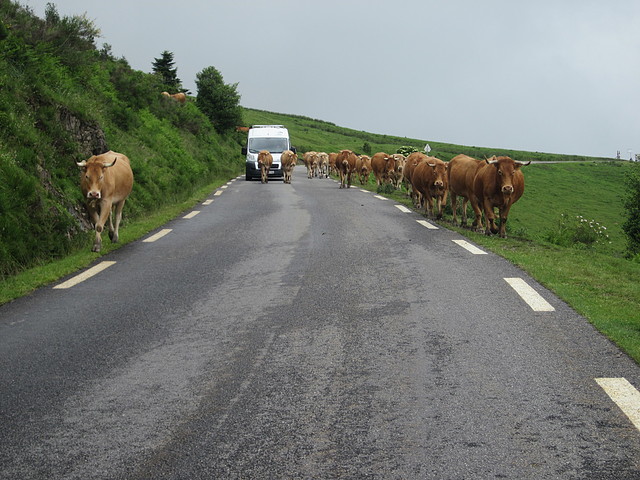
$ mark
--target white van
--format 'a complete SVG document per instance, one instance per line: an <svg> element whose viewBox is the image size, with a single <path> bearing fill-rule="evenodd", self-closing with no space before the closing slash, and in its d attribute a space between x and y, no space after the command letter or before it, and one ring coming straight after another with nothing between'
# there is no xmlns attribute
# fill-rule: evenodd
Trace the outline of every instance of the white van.
<svg viewBox="0 0 640 480"><path fill-rule="evenodd" d="M291 146L288 130L282 125L253 125L248 132L247 146L242 149L242 154L246 156L246 180L261 179L261 173L257 161L258 153L262 150L267 150L272 154L273 160L272 166L269 172L269 178L283 178L283 172L281 166L281 156L282 152L289 149L295 152L295 148Z"/></svg>

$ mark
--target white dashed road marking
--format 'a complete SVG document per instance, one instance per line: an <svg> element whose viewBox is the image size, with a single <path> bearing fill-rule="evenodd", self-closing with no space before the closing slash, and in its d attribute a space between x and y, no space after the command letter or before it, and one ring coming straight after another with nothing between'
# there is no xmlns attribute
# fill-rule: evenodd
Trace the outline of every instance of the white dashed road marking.
<svg viewBox="0 0 640 480"><path fill-rule="evenodd" d="M434 230L438 229L438 227L430 223L425 220L417 220L417 223L429 229L433 229Z"/></svg>
<svg viewBox="0 0 640 480"><path fill-rule="evenodd" d="M609 396L619 407L631 421L636 428L640 431L640 392L635 388L624 378L596 378L595 380L605 391Z"/></svg>
<svg viewBox="0 0 640 480"><path fill-rule="evenodd" d="M534 311L555 311L555 308L551 305L521 278L505 278L504 280L509 284Z"/></svg>
<svg viewBox="0 0 640 480"><path fill-rule="evenodd" d="M103 261L95 266L72 278L60 284L53 287L55 289L65 289L70 288L90 278L116 263L115 261Z"/></svg>
<svg viewBox="0 0 640 480"><path fill-rule="evenodd" d="M374 195L374 199L375 198L382 200L387 200L387 198L383 196L378 195Z"/></svg>
<svg viewBox="0 0 640 480"><path fill-rule="evenodd" d="M143 243L149 243L154 242L158 240L166 235L172 231L172 229L163 229L157 233L143 240Z"/></svg>
<svg viewBox="0 0 640 480"><path fill-rule="evenodd" d="M214 196L218 196L222 194L223 192L223 190L219 190L215 192L214 195Z"/></svg>
<svg viewBox="0 0 640 480"><path fill-rule="evenodd" d="M454 240L452 241L473 254L486 254L488 253L484 251L464 240Z"/></svg>
<svg viewBox="0 0 640 480"><path fill-rule="evenodd" d="M183 219L190 219L194 217L200 213L200 211L196 210L193 211L183 217Z"/></svg>
<svg viewBox="0 0 640 480"><path fill-rule="evenodd" d="M406 207L402 205L395 205L395 207L399 209L401 211L405 213L411 213L411 210Z"/></svg>
<svg viewBox="0 0 640 480"><path fill-rule="evenodd" d="M211 205L209 204L213 203L213 199L209 199L205 201L204 200L203 205Z"/></svg>

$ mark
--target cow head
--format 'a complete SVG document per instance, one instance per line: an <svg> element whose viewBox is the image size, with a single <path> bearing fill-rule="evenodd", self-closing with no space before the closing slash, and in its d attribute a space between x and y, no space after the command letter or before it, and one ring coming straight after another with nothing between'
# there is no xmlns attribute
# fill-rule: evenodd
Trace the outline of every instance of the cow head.
<svg viewBox="0 0 640 480"><path fill-rule="evenodd" d="M101 194L104 177L104 173L106 169L111 167L118 161L116 156L113 161L109 163L91 162L87 163L87 161L77 162L78 167L82 169L83 176L81 182L83 190L86 190L86 195L88 199L95 200L101 199Z"/></svg>
<svg viewBox="0 0 640 480"><path fill-rule="evenodd" d="M508 195L512 194L514 190L513 182L514 174L520 167L528 165L532 162L525 163L515 161L508 156L498 157L494 156L489 159L485 159L486 163L493 166L496 170L496 177L502 193Z"/></svg>
<svg viewBox="0 0 640 480"><path fill-rule="evenodd" d="M433 185L436 190L440 192L446 188L445 183L447 176L447 166L444 162L438 161L440 162L428 162L427 164L433 169L434 173L434 180Z"/></svg>

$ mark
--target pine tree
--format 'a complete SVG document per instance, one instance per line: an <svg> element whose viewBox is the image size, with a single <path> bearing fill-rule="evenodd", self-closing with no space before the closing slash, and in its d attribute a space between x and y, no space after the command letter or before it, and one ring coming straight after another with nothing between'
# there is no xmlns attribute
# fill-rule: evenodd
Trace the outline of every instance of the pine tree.
<svg viewBox="0 0 640 480"><path fill-rule="evenodd" d="M181 91L181 82L177 76L177 69L174 65L173 53L165 50L162 54L160 58L154 58L153 67L153 72L161 77L162 82L170 93Z"/></svg>

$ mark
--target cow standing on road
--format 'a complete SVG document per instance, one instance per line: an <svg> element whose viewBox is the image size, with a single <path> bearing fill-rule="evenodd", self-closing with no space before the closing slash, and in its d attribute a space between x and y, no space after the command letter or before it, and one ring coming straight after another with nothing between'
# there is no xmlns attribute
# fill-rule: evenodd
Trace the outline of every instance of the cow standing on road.
<svg viewBox="0 0 640 480"><path fill-rule="evenodd" d="M443 214L443 209L446 204L448 189L447 164L438 158L432 157L428 157L416 166L412 173L411 182L413 186L421 195L422 201L424 205L425 214L429 215L433 218L441 219ZM436 201L437 214L434 210L434 198Z"/></svg>
<svg viewBox="0 0 640 480"><path fill-rule="evenodd" d="M351 178L356 166L357 156L351 150L342 150L338 155L336 159L336 169L338 170L340 177L340 188L351 188Z"/></svg>
<svg viewBox="0 0 640 480"><path fill-rule="evenodd" d="M268 183L268 177L269 171L273 162L273 158L270 152L266 150L261 150L258 155L258 165L261 171L261 183Z"/></svg>
<svg viewBox="0 0 640 480"><path fill-rule="evenodd" d="M291 183L292 172L296 164L298 159L297 154L290 150L286 150L282 152L281 159L281 166L283 171L284 177L284 183Z"/></svg>
<svg viewBox="0 0 640 480"><path fill-rule="evenodd" d="M133 173L131 169L129 160L125 155L111 151L97 156L93 156L87 160L76 164L82 169L80 187L85 200L90 219L94 226L96 234L92 251L100 252L102 243L101 236L105 223L109 219L109 235L112 242L119 242L119 225L121 221L123 208L126 200L132 190L133 182ZM112 210L115 206L116 217L114 226Z"/></svg>

